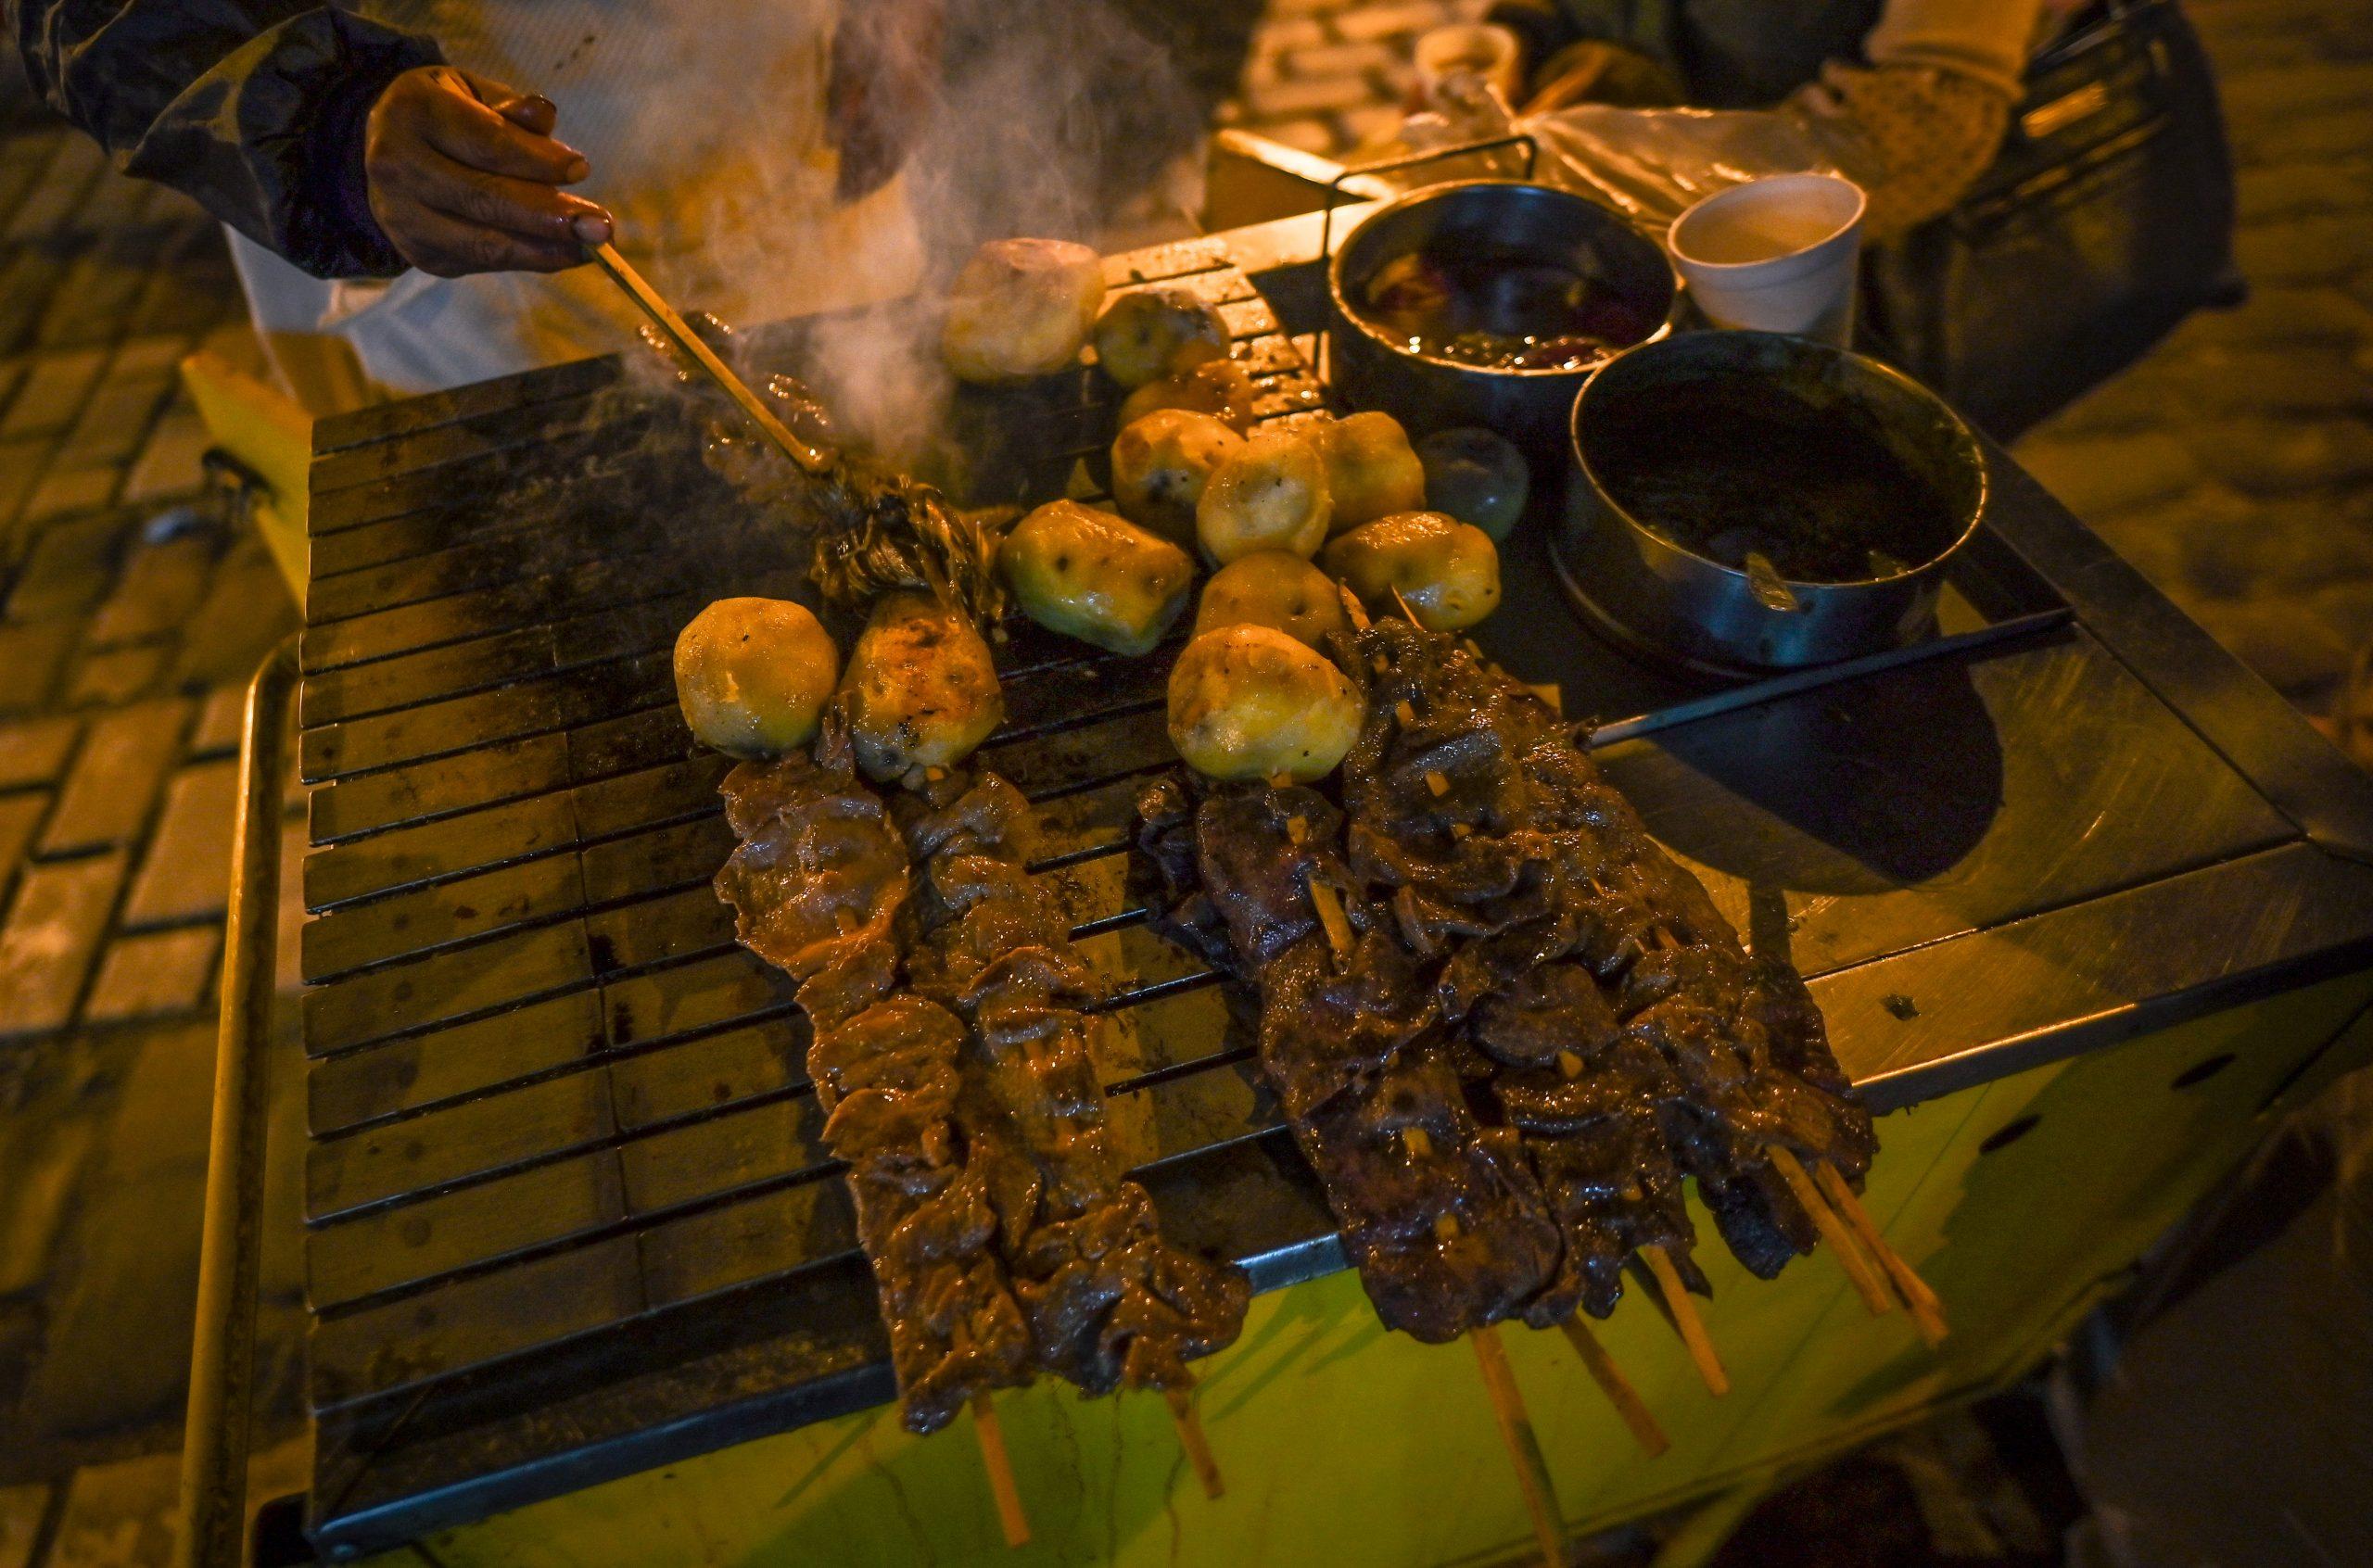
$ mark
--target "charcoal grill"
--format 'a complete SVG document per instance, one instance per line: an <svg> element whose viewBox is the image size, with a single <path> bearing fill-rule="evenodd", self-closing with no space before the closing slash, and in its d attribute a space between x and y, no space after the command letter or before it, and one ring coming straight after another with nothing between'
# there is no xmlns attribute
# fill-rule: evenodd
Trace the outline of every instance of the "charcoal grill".
<svg viewBox="0 0 2373 1568"><path fill-rule="evenodd" d="M373 409L317 429L299 721L311 828L303 870L311 1485L300 1506L311 1540L339 1558L431 1541L438 1562L730 1561L1003 1556L969 1449L896 1433L884 1334L803 1069L806 1033L787 980L739 948L707 882L731 844L715 793L724 765L694 752L672 704L668 646L707 598L752 589L747 517L703 466L687 411L602 360ZM1641 1460L1553 1334L1511 1345L1575 1526L1598 1525L1768 1475L2019 1372L2246 1145L2253 1118L2373 1052L2373 788L1995 450L1999 495L1927 644L1848 665L1734 686L1642 665L1573 622L1531 527L1519 536L1486 650L1599 723L1605 766L1758 946L1786 946L1827 1010L1841 1061L1886 1116L1870 1206L1952 1307L1956 1336L1932 1358L1899 1318L1872 1323L1820 1257L1763 1285L1718 1258L1709 1320L1745 1397L1710 1404L1652 1312L1628 1304L1605 1333L1676 1443L1665 1460ZM1174 1238L1242 1260L1263 1291L1241 1345L1209 1363L1203 1410L1232 1491L1217 1504L1184 1494L1160 1400L1078 1402L1042 1387L1002 1405L1045 1560L1446 1562L1519 1542L1527 1530L1469 1367L1378 1333L1212 976L1148 931L1125 897L1122 853L1136 781L1169 761L1161 708L1166 657L1114 659L1023 629L1002 651L1010 719L984 753L1040 806L1050 878L1116 990L1097 1043L1122 1141ZM1316 403L1317 217L1110 259L1111 283L1180 283L1220 303L1274 420ZM1016 493L1054 494L1111 435L1109 393L1085 372L974 410Z"/></svg>

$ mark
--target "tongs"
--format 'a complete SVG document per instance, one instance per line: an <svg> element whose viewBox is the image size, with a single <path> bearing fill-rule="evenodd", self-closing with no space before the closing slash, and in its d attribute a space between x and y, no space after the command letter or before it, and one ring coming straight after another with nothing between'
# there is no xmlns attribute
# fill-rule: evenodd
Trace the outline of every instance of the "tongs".
<svg viewBox="0 0 2373 1568"><path fill-rule="evenodd" d="M756 394L723 361L654 288L608 242L587 247L588 259L608 275L676 348L712 380L772 444L801 469L812 474L824 474L834 467L833 454L800 439L768 409Z"/></svg>

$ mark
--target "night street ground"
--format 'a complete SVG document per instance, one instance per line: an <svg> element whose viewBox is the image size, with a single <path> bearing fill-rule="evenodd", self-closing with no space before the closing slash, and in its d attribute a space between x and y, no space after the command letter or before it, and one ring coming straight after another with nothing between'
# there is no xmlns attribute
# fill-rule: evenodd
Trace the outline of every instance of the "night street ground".
<svg viewBox="0 0 2373 1568"><path fill-rule="evenodd" d="M194 1277L241 683L294 617L263 550L195 502L203 433L175 389L174 365L201 343L246 353L244 315L218 230L181 197L115 176L94 148L29 103L11 62L0 64L0 1568L160 1562L168 1547ZM2341 704L2352 660L2373 640L2373 9L2348 0L2200 0L2193 9L2222 70L2240 173L2247 306L2190 322L2146 363L2023 442L2019 454L2075 509L2284 693L2322 720ZM1273 0L1231 119L1313 150L1339 150L1388 122L1413 35L1466 8L1423 0ZM291 1390L295 1260L269 1258L267 1383ZM268 1456L279 1490L302 1472L285 1443ZM295 1211L294 1167L273 1179L281 1214Z"/></svg>

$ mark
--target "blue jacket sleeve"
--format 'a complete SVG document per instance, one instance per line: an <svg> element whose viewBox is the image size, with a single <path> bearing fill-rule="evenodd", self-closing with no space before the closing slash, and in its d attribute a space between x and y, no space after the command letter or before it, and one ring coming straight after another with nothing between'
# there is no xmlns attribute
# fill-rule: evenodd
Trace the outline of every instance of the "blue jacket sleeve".
<svg viewBox="0 0 2373 1568"><path fill-rule="evenodd" d="M393 275L405 265L372 220L362 189L362 137L364 117L387 84L407 69L442 61L435 42L339 8L296 0L6 0L32 84L64 117L99 142L121 171L182 190L217 217L318 277Z"/></svg>

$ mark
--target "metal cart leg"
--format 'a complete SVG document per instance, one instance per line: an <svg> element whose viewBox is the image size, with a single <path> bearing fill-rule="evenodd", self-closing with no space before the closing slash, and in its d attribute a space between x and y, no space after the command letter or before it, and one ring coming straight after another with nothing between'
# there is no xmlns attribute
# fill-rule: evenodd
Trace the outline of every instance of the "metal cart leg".
<svg viewBox="0 0 2373 1568"><path fill-rule="evenodd" d="M244 1549L246 1474L249 1443L273 996L275 988L282 789L279 778L296 677L298 639L294 633L263 660L248 688L241 752L239 803L225 938L217 1060L182 1481L183 1526L176 1568L239 1568Z"/></svg>

